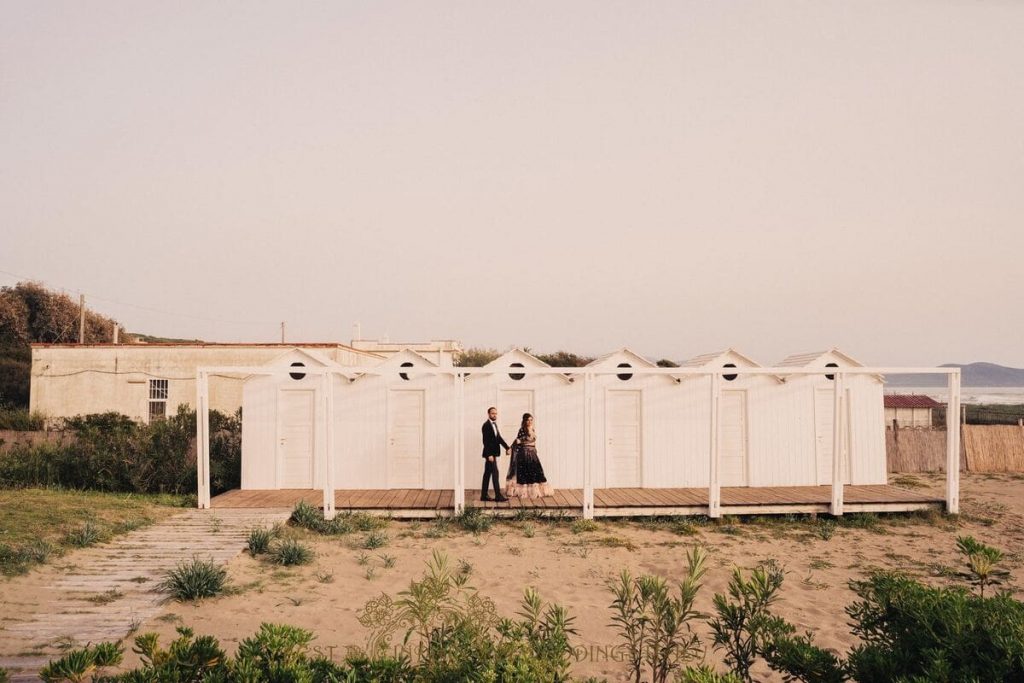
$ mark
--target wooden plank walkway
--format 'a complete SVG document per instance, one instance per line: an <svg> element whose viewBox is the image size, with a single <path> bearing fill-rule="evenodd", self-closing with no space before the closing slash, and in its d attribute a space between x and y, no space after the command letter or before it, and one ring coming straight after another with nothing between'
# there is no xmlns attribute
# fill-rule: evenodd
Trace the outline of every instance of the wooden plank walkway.
<svg viewBox="0 0 1024 683"><path fill-rule="evenodd" d="M135 627L160 612L164 594L154 592L154 587L177 562L197 557L225 564L245 548L249 530L256 526L268 527L289 517L290 508L275 510L269 505L261 508L210 510L188 510L148 527L121 536L108 543L76 551L65 558L71 569L56 577L46 601L39 605L30 618L19 621L5 619L0 657L0 667L24 669L11 680L39 680L32 673L47 662L50 656L59 657L62 652L53 645L57 640L70 638L79 645L123 638ZM41 651L44 655L30 658L13 656L20 652ZM110 602L98 605L97 597L106 594L112 598ZM272 495L256 499L264 505L273 502Z"/></svg>
<svg viewBox="0 0 1024 683"><path fill-rule="evenodd" d="M708 505L708 491L704 488L617 488L613 489L595 489L595 514L599 516L686 514L706 514ZM796 512L827 512L832 500L829 486L803 486L799 487L722 487L722 514L784 514ZM362 511L391 514L397 517L430 517L452 511L454 493L450 490L394 489L390 490L337 490L335 505L339 511ZM847 485L843 491L846 511L904 511L941 506L943 499L888 485ZM210 504L216 509L274 507L292 507L302 499L315 506L322 506L322 490L286 489L282 490L234 490L214 497ZM508 503L480 502L478 490L466 490L466 505L510 514L523 509L578 515L583 505L582 489L561 489L552 497L536 499L511 498Z"/></svg>

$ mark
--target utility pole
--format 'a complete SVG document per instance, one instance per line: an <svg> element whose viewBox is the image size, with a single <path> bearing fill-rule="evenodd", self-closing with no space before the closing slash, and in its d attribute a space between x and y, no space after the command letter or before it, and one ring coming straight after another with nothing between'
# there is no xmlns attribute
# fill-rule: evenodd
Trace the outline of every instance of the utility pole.
<svg viewBox="0 0 1024 683"><path fill-rule="evenodd" d="M285 323L283 320L280 325L281 333L281 344L285 343Z"/></svg>
<svg viewBox="0 0 1024 683"><path fill-rule="evenodd" d="M79 338L79 344L84 344L85 336L85 298L84 294L80 294L80 315Z"/></svg>

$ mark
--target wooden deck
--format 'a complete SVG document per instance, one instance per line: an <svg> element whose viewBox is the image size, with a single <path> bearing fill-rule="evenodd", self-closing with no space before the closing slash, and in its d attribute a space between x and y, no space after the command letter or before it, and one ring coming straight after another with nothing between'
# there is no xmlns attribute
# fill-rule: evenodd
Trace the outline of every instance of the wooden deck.
<svg viewBox="0 0 1024 683"><path fill-rule="evenodd" d="M708 514L708 490L703 488L617 488L613 489L594 489L595 516L600 517ZM832 494L828 486L800 487L722 487L722 515L813 513L828 513ZM404 518L427 518L451 513L453 509L453 490L390 489L386 490L337 490L335 505L339 512L362 511ZM888 485L847 485L844 490L844 511L849 512L898 512L942 507L944 499ZM283 489L279 490L232 490L211 499L212 508L291 508L302 499L318 507L322 505L322 490ZM499 515L511 515L524 508L570 516L582 514L583 494L582 489L564 489L550 497L538 499L510 499L508 503L481 502L478 490L466 490L466 506L485 508Z"/></svg>

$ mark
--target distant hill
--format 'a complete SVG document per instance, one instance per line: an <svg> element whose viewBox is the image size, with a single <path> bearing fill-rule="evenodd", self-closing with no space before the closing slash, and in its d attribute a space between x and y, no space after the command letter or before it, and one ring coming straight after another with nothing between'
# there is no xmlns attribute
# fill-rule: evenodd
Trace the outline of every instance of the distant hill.
<svg viewBox="0 0 1024 683"><path fill-rule="evenodd" d="M967 387L1024 387L1024 369L1012 368L985 362L977 362L966 364L946 364L940 367L961 367L961 385ZM932 387L947 386L947 377L938 375L891 375L886 377L886 385L890 387Z"/></svg>

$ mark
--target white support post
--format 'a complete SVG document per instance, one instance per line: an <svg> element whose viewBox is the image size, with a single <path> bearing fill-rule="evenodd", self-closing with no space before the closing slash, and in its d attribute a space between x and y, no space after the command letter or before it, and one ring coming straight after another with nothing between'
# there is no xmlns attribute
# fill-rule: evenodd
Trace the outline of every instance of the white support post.
<svg viewBox="0 0 1024 683"><path fill-rule="evenodd" d="M204 509L203 500L204 481L206 480L206 475L203 468L203 454L205 439L203 431L203 424L200 418L203 407L203 399L204 373L197 371L196 382L196 456L197 480L197 508Z"/></svg>
<svg viewBox="0 0 1024 683"><path fill-rule="evenodd" d="M946 483L946 511L950 514L959 514L960 447L960 370L958 369L948 375L948 388L949 394L946 415L947 440Z"/></svg>
<svg viewBox="0 0 1024 683"><path fill-rule="evenodd" d="M843 409L844 393L844 375L836 370L834 376L833 435L831 501L831 514L840 517L843 513L844 489L843 452L846 441L844 437L844 417L845 413Z"/></svg>
<svg viewBox="0 0 1024 683"><path fill-rule="evenodd" d="M202 371L198 376L197 399L197 463L198 489L197 493L198 507L204 509L210 508L209 437L209 397L208 374Z"/></svg>
<svg viewBox="0 0 1024 683"><path fill-rule="evenodd" d="M719 463L719 424L720 384L721 379L719 374L713 372L710 376L711 393L710 398L710 441L709 456L710 460L708 500L708 515L712 518L719 518L721 514L721 493Z"/></svg>
<svg viewBox="0 0 1024 683"><path fill-rule="evenodd" d="M584 419L583 443L584 465L583 519L594 519L593 459L592 436L592 376L588 371L584 376Z"/></svg>
<svg viewBox="0 0 1024 683"><path fill-rule="evenodd" d="M464 432L465 418L465 374L459 371L455 377L457 384L457 396L458 404L457 409L456 444L453 501L454 513L458 515L462 513L465 507L465 436Z"/></svg>
<svg viewBox="0 0 1024 683"><path fill-rule="evenodd" d="M335 519L336 513L335 506L334 419L334 385L333 376L329 371L322 375L321 385L323 397L322 401L325 426L324 470L323 493L323 514L325 520Z"/></svg>

